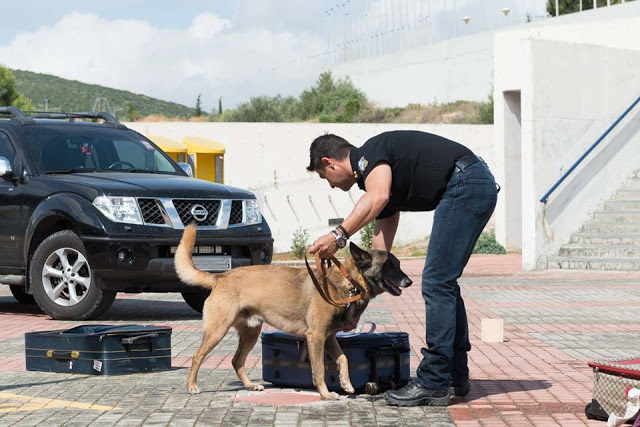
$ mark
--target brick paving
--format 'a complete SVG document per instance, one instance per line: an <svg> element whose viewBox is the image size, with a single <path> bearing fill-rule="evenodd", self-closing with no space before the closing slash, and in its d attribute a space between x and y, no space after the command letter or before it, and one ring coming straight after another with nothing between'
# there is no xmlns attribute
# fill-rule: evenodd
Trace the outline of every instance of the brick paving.
<svg viewBox="0 0 640 427"><path fill-rule="evenodd" d="M620 358L640 355L640 326L635 315L640 301L640 273L561 271L521 272L519 254L502 256L473 256L465 274L460 281L469 316L472 348L470 355L472 392L466 398L453 398L448 408L398 408L387 406L381 396L343 396L336 402L321 402L313 390L279 389L267 384L264 392L245 392L231 367L231 361L238 339L233 331L228 334L204 363L199 375L200 395L190 396L186 390L186 380L191 357L201 341L201 316L191 310L177 294L120 295L109 312L98 321L81 323L139 324L162 324L172 326L172 371L107 377L33 372L24 370L24 332L68 328L81 322L51 321L33 306L19 304L11 296L8 287L0 287L0 426L63 425L75 426L216 425L338 426L342 425L417 426L604 426L602 422L586 420L583 407L591 400L592 372L585 362L595 359ZM424 346L424 309L419 284L422 260L404 259L403 267L417 282L397 298L386 295L372 302L361 320L376 322L379 331L406 331L410 334L412 372L418 364L420 348ZM480 339L480 323L482 318L500 318L504 320L506 341L502 343L483 343ZM247 370L252 380L261 381L261 349L259 343L247 358Z"/></svg>

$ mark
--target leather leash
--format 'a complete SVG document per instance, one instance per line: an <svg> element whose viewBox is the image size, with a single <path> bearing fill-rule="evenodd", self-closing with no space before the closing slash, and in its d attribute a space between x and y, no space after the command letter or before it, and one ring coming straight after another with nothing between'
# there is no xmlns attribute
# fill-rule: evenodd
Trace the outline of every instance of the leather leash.
<svg viewBox="0 0 640 427"><path fill-rule="evenodd" d="M322 277L322 286L319 282L310 266L305 252L304 258L307 270L318 292L326 302L334 306L342 308L347 307L350 303L362 299L363 295L367 290L350 276L345 267L333 256L326 261L329 268L332 261L339 270L342 275L360 292L355 295L345 299L333 300L330 295L327 281L327 277L325 264L325 260L321 260L317 252L315 255L316 266L319 276Z"/></svg>

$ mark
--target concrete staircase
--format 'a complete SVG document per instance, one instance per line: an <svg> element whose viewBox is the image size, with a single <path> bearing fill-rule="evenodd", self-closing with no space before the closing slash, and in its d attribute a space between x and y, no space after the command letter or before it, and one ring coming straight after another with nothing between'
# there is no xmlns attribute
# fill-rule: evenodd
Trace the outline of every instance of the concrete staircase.
<svg viewBox="0 0 640 427"><path fill-rule="evenodd" d="M606 202L603 209L596 211L593 215L593 219L584 224L581 230L572 235L570 243L561 247L559 255L548 259L548 268L605 270L640 271L640 170L629 181L629 185L617 192L614 198Z"/></svg>

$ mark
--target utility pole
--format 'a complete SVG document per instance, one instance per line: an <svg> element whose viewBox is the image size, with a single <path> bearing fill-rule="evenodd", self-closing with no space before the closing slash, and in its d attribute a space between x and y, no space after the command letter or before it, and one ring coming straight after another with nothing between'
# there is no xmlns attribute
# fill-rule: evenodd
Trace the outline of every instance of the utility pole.
<svg viewBox="0 0 640 427"><path fill-rule="evenodd" d="M453 0L453 8L454 20L453 18L454 24L454 38L458 37L457 36L457 13L456 4L456 0Z"/></svg>

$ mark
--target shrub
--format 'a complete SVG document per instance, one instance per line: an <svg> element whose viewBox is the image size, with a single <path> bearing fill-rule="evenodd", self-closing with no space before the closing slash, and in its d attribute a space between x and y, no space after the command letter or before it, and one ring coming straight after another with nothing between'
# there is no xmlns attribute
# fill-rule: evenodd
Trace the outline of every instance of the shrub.
<svg viewBox="0 0 640 427"><path fill-rule="evenodd" d="M372 245L372 240L374 232L375 221L372 221L360 230L360 236L363 248L363 249L370 250Z"/></svg>
<svg viewBox="0 0 640 427"><path fill-rule="evenodd" d="M301 228L295 231L293 235L293 239L291 247L291 252L294 257L299 259L303 258L304 255L309 245L309 237L308 230Z"/></svg>
<svg viewBox="0 0 640 427"><path fill-rule="evenodd" d="M474 254L506 254L506 250L501 244L496 241L494 231L486 231L488 232L483 232L479 238L473 251Z"/></svg>
<svg viewBox="0 0 640 427"><path fill-rule="evenodd" d="M489 94L487 102L480 103L477 111L475 123L479 124L494 124L494 108L493 89Z"/></svg>

